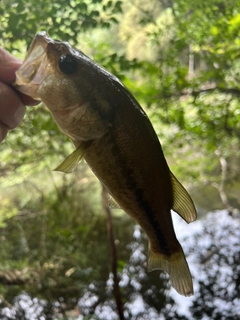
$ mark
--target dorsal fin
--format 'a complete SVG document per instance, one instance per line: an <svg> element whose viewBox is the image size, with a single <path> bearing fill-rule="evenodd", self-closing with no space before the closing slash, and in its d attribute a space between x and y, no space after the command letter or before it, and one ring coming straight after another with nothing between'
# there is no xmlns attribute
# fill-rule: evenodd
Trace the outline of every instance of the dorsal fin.
<svg viewBox="0 0 240 320"><path fill-rule="evenodd" d="M171 179L173 192L173 205L172 209L176 212L188 223L192 222L192 221L196 220L197 216L196 210L193 202L190 196L186 190L173 174L174 173L170 172Z"/></svg>

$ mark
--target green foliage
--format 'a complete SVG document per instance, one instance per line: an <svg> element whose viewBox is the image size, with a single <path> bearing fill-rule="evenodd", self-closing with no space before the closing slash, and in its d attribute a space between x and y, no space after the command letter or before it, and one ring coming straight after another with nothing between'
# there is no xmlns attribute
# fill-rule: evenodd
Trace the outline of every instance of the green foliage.
<svg viewBox="0 0 240 320"><path fill-rule="evenodd" d="M232 184L239 174L239 170L231 167L232 150L234 150L234 157L239 160L239 134L240 130L239 105L240 91L239 82L239 55L237 51L239 40L237 30L239 23L239 2L209 1L207 6L200 1L177 0L169 4L156 17L153 11L141 11L148 19L142 23L147 37L144 43L146 47L150 38L154 58L154 62L149 59L148 63L155 66L139 87L140 92L139 97L149 109L149 113L159 135L165 151L182 180L186 179L190 182L191 177L198 178L195 182L195 186L199 182L212 185L224 183L224 188ZM228 179L222 180L222 175L216 174L223 170L218 157L226 159L229 174ZM148 88L150 79L151 88L147 98L142 95L142 88ZM136 44L132 51L138 53ZM131 35L134 39L136 35L133 30ZM135 14L139 8L133 7ZM190 164L192 170L187 170ZM136 95L138 96L137 89L135 88ZM133 52L130 57L134 57ZM231 173L234 169L235 173Z"/></svg>
<svg viewBox="0 0 240 320"><path fill-rule="evenodd" d="M13 205L9 199L5 199L1 201L0 219L0 228L6 226L6 220L10 219L11 217L16 216L18 212L17 208Z"/></svg>
<svg viewBox="0 0 240 320"><path fill-rule="evenodd" d="M79 32L98 27L103 28L109 28L112 23L117 23L118 19L118 14L122 12L121 5L121 1L106 1L98 0L92 1L72 0L64 1L66 0L54 1L22 0L18 1L11 0L0 3L0 10L1 22L0 26L1 40L2 44L8 49L19 51L19 42L21 38L23 43L30 43L35 34L39 31L45 30L53 37L68 41L73 44L77 43Z"/></svg>
<svg viewBox="0 0 240 320"><path fill-rule="evenodd" d="M16 56L23 58L34 35L39 31L46 30L53 38L68 41L98 62L121 79L139 101L150 117L162 144L171 169L191 191L200 213L213 209L226 208L231 214L239 208L240 113L239 104L240 94L239 49L240 1L210 0L206 2L198 0L153 1L63 0L56 1L42 0L2 0L0 4L0 44ZM110 280L109 271L109 251L101 205L99 187L86 165L82 164L75 174L66 176L52 171L73 149L71 142L59 132L49 113L43 105L28 109L21 126L10 132L6 140L0 144L1 161L0 165L1 205L0 216L1 238L2 244L0 248L1 270L11 278L22 282L11 286L1 285L0 292L10 302L24 289L29 293L49 301L44 308L51 314L53 306L51 302L58 301L62 296L68 307L59 307L59 319L66 317L60 308L72 310L81 295L99 296L98 304L89 307L83 306L87 318L95 319L91 314L101 306L114 308L111 293L107 288ZM128 264L129 250L125 245L131 241L132 226L127 218L120 215L115 217L116 236L119 254L118 271L121 276L130 275L130 285L122 288L125 303L134 298L134 280L142 284L139 291L148 307L148 312L161 310L160 300L165 301L163 292L155 286L148 290L150 278L142 273L141 266ZM203 296L212 289L203 285L194 303L192 313L199 318L203 315L201 305L206 303ZM170 300L169 308L162 312L170 318L175 307ZM174 313L176 319L185 318ZM19 310L19 320L24 318Z"/></svg>

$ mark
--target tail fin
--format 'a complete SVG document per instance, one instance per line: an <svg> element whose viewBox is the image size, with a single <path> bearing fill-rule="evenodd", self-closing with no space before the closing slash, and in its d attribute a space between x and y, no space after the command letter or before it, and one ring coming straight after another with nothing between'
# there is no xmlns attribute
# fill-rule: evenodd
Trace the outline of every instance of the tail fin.
<svg viewBox="0 0 240 320"><path fill-rule="evenodd" d="M163 270L169 274L171 281L172 285L176 291L180 294L185 296L189 296L193 294L193 286L191 274L186 260L183 251L180 246L180 251L175 253L168 257L163 254L153 252L150 248L149 252L148 267L148 271L151 271L155 269L159 269Z"/></svg>

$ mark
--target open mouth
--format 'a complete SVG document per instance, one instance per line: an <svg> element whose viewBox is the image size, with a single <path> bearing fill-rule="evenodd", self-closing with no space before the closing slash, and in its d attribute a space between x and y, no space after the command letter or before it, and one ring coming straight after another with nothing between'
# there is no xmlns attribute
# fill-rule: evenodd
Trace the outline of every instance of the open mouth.
<svg viewBox="0 0 240 320"><path fill-rule="evenodd" d="M17 70L16 75L16 80L13 84L14 87L21 92L32 97L37 100L41 100L39 96L37 91L39 86L42 82L46 76L47 71L49 63L47 55L47 47L49 43L53 43L53 41L46 32L39 32L35 37L28 51L24 61L21 67Z"/></svg>

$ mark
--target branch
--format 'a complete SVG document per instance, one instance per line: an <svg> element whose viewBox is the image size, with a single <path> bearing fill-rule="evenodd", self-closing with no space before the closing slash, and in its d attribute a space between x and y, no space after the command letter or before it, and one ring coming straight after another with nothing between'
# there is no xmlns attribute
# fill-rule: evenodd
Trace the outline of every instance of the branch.
<svg viewBox="0 0 240 320"><path fill-rule="evenodd" d="M240 89L236 88L225 88L217 87L216 89L220 91L220 92L227 93L240 97Z"/></svg>
<svg viewBox="0 0 240 320"><path fill-rule="evenodd" d="M10 309L13 307L4 297L1 293L0 297L0 301L2 301L2 303L3 303Z"/></svg>
<svg viewBox="0 0 240 320"><path fill-rule="evenodd" d="M229 88L219 87L215 86L217 87L209 87L195 91L195 90L190 91L190 95L191 94L196 97L202 93L206 93L215 91L219 91L223 93L235 95L235 96L240 97L240 89L236 88ZM186 92L182 92L181 95L186 95Z"/></svg>
<svg viewBox="0 0 240 320"><path fill-rule="evenodd" d="M232 215L233 211L234 208L230 205L227 194L226 195L225 187L227 179L228 173L228 165L227 161L225 157L221 155L221 153L219 149L218 148L215 152L215 153L218 158L220 164L221 170L221 180L219 184L216 187L219 193L221 200L229 214L230 215Z"/></svg>
<svg viewBox="0 0 240 320"><path fill-rule="evenodd" d="M173 92L167 93L161 92L158 98L169 99L174 97L177 98L185 96L192 96L196 99L200 94L205 93L210 93L216 91L218 91L222 93L231 94L236 97L240 98L240 89L236 88L226 88L214 86L212 86L210 85L198 90L191 89L193 88L186 88L185 90L177 92Z"/></svg>
<svg viewBox="0 0 240 320"><path fill-rule="evenodd" d="M102 184L102 195L103 207L106 213L107 217L107 230L110 243L111 251L111 264L113 276L114 286L114 295L117 307L119 318L121 320L125 320L124 314L123 311L123 306L122 299L119 286L119 279L117 273L117 252L115 243L114 238L113 227L111 213L108 202L108 193L105 187Z"/></svg>

